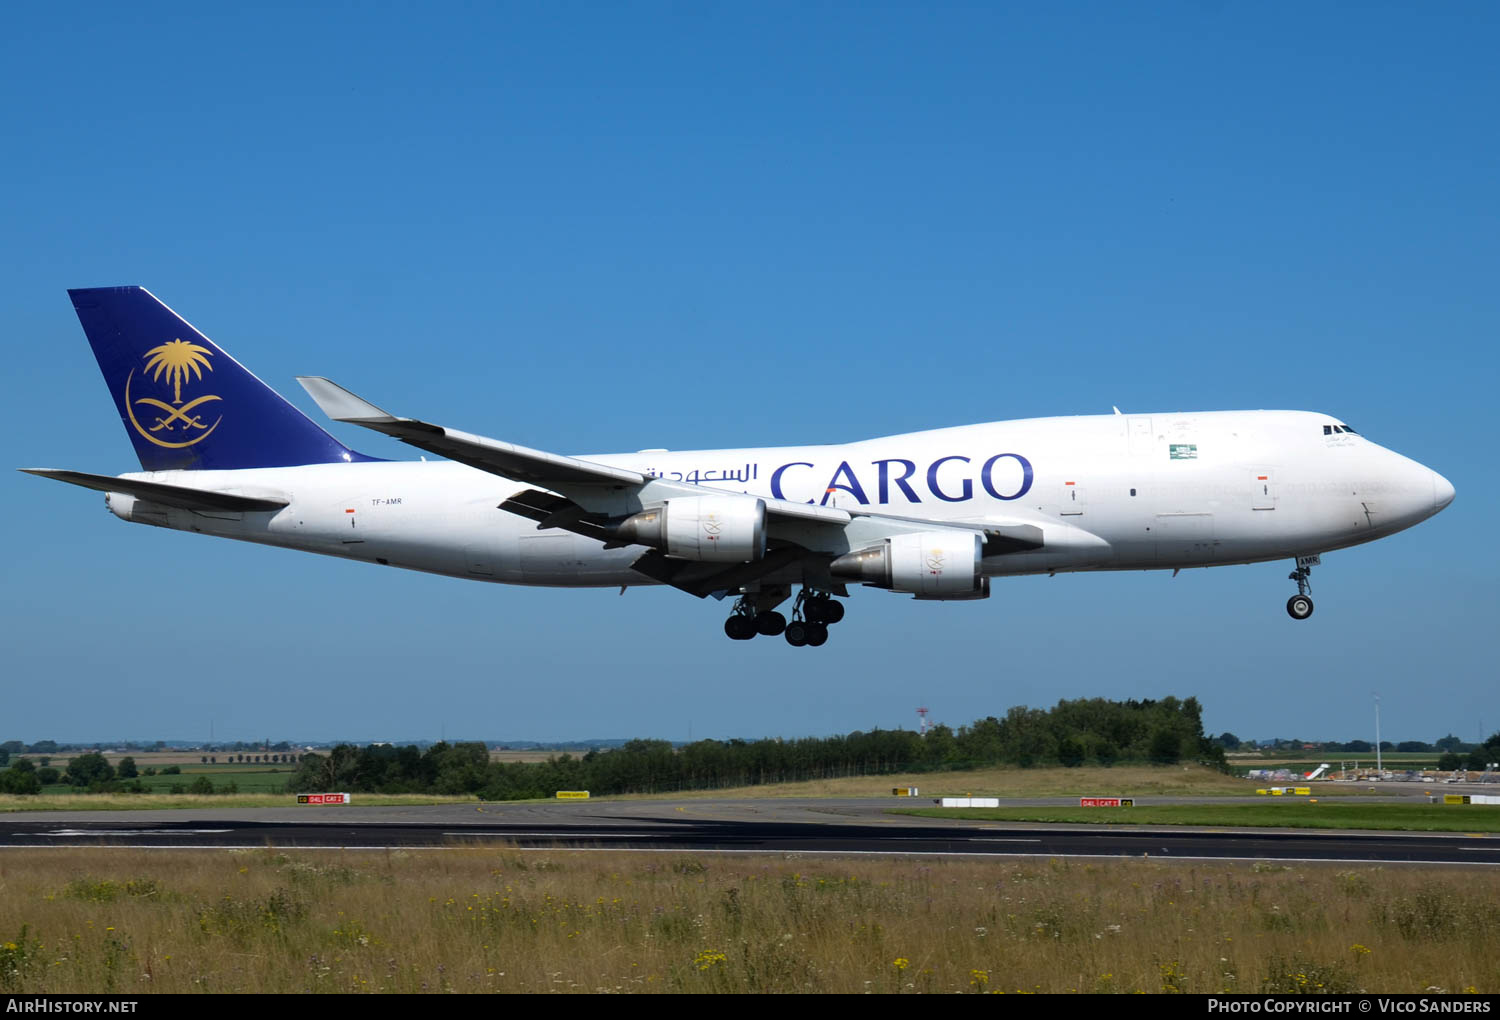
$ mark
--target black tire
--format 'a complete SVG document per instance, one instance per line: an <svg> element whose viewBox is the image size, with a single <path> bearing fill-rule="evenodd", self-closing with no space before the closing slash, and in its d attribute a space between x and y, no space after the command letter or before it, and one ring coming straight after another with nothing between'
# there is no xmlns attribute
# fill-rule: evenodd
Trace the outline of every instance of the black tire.
<svg viewBox="0 0 1500 1020"><path fill-rule="evenodd" d="M788 644L794 647L801 647L807 644L810 625L800 621L793 621L786 626L784 636Z"/></svg>
<svg viewBox="0 0 1500 1020"><path fill-rule="evenodd" d="M822 645L828 640L828 632L827 625L822 623L817 623L809 625L807 639L807 646L817 647Z"/></svg>
<svg viewBox="0 0 1500 1020"><path fill-rule="evenodd" d="M758 614L754 619L755 628L759 634L767 636L775 636L781 634L786 629L787 621L783 614L773 611L766 611Z"/></svg>
<svg viewBox="0 0 1500 1020"><path fill-rule="evenodd" d="M724 628L726 635L734 640L748 640L754 637L756 633L755 624L751 618L736 613L725 621Z"/></svg>
<svg viewBox="0 0 1500 1020"><path fill-rule="evenodd" d="M1303 595L1294 595L1288 600L1286 608L1289 615L1295 620L1304 620L1310 617L1314 610L1314 604L1310 597Z"/></svg>
<svg viewBox="0 0 1500 1020"><path fill-rule="evenodd" d="M833 599L828 599L821 614L823 622L829 625L837 624L843 620L845 615L845 608L843 604Z"/></svg>
<svg viewBox="0 0 1500 1020"><path fill-rule="evenodd" d="M812 624L824 622L824 610L823 599L807 599L803 605L803 614L807 623Z"/></svg>

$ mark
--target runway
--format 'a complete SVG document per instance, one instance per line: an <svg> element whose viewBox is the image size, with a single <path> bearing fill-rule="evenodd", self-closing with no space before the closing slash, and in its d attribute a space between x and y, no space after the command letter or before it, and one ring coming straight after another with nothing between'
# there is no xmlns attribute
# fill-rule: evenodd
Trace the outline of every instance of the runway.
<svg viewBox="0 0 1500 1020"><path fill-rule="evenodd" d="M313 848L360 850L488 845L524 848L717 852L1107 857L1500 865L1500 837L1479 834L1362 832L1323 830L1193 828L1115 824L1086 826L937 820L885 814L893 802L884 798L831 800L641 801L326 808L208 809L181 811L31 813L0 816L0 848L80 847L193 848Z"/></svg>

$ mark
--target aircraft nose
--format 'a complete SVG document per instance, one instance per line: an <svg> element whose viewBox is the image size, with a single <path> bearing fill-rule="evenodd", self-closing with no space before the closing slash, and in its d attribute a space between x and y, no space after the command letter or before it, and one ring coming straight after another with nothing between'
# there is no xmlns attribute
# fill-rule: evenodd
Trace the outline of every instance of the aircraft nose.
<svg viewBox="0 0 1500 1020"><path fill-rule="evenodd" d="M1434 495L1434 511L1440 511L1448 506L1453 500L1455 496L1455 490L1452 484L1443 476L1436 472L1432 472Z"/></svg>

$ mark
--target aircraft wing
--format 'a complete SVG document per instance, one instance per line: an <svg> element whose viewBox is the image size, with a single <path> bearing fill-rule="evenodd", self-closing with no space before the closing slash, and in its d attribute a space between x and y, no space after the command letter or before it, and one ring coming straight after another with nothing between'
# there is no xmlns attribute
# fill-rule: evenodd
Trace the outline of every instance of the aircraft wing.
<svg viewBox="0 0 1500 1020"><path fill-rule="evenodd" d="M648 478L641 473L541 451L478 436L413 419L393 416L324 377L298 377L299 382L332 420L356 424L393 437L418 448L504 477L551 487L554 483L617 486L641 486Z"/></svg>
<svg viewBox="0 0 1500 1020"><path fill-rule="evenodd" d="M703 495L706 487L653 477L640 472L532 449L413 419L394 416L324 377L297 377L300 383L331 419L359 425L393 437L415 447L503 477L533 484L562 493L589 509L609 490L635 490L648 500ZM767 511L770 515L842 525L850 522L853 515L844 510L766 499Z"/></svg>
<svg viewBox="0 0 1500 1020"><path fill-rule="evenodd" d="M275 511L288 505L289 499L271 496L260 497L198 489L190 487L143 480L56 469L19 469L24 472L61 481L106 493L122 493L167 506L190 510L243 512L248 511Z"/></svg>
<svg viewBox="0 0 1500 1020"><path fill-rule="evenodd" d="M506 478L538 486L516 493L500 504L500 509L537 521L538 530L556 528L609 543L608 521L666 500L715 494L764 502L771 552L762 560L726 568L723 564L685 564L654 551L643 556L635 569L699 596L765 576L802 556L827 560L901 534L952 532L982 535L986 557L1040 549L1051 544L1038 521L1024 515L968 521L936 521L797 503L660 478L632 470L536 450L389 413L324 377L298 377L301 384L331 419L370 428L418 448ZM1076 529L1091 544L1100 540Z"/></svg>

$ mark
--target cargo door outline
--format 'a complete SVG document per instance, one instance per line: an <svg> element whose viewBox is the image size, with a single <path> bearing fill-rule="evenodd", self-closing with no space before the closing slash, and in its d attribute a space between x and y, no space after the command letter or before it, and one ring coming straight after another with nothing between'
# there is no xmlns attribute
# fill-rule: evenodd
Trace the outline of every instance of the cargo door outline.
<svg viewBox="0 0 1500 1020"><path fill-rule="evenodd" d="M1073 481L1066 481L1063 486L1060 516L1078 516L1084 514L1086 507L1086 497L1082 487Z"/></svg>
<svg viewBox="0 0 1500 1020"><path fill-rule="evenodd" d="M1276 491L1274 483L1274 474L1271 469L1261 468L1253 471L1251 476L1252 490L1252 509L1256 511L1274 510L1276 506Z"/></svg>

